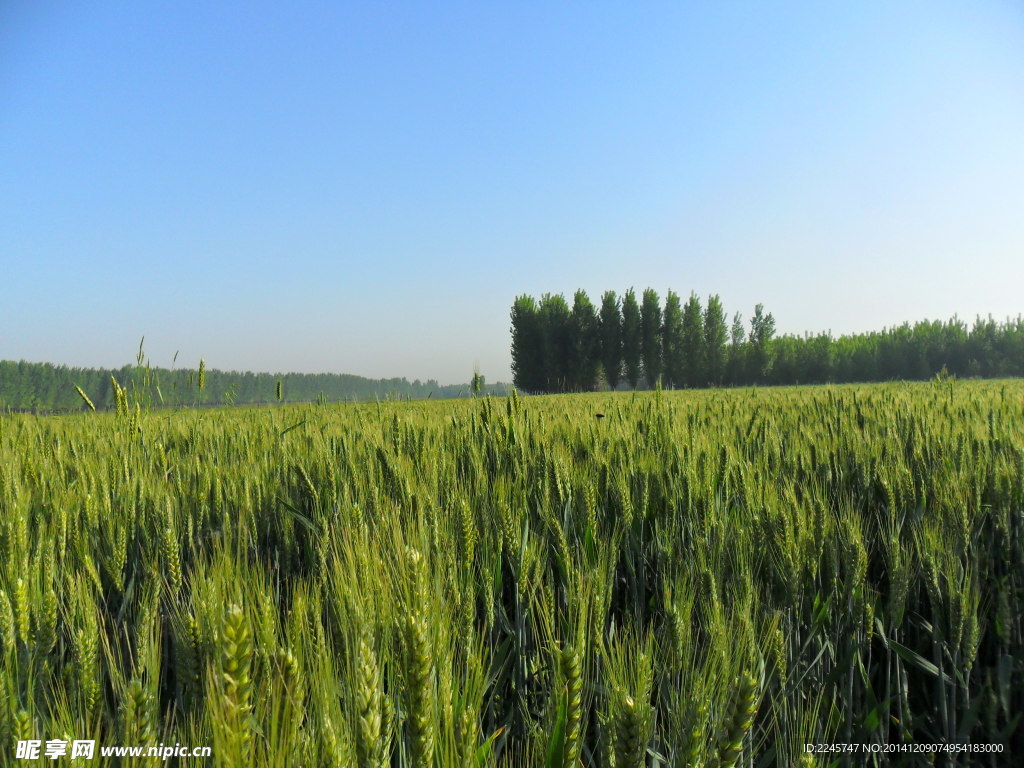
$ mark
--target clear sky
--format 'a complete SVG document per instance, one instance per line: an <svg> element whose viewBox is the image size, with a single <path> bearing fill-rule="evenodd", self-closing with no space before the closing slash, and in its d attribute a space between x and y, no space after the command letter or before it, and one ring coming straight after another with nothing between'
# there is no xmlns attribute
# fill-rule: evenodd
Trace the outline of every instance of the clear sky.
<svg viewBox="0 0 1024 768"><path fill-rule="evenodd" d="M467 381L476 363L489 380L509 380L509 309L516 294L586 290L596 302L605 289L719 293L727 310L749 316L759 300L775 315L779 332L871 330L909 320L993 313L999 319L1024 312L1024 11L1018 2L695 3L566 2L67 2L0 1L0 358L115 367L131 361L142 335L153 364L196 365L202 356L210 367Z"/></svg>

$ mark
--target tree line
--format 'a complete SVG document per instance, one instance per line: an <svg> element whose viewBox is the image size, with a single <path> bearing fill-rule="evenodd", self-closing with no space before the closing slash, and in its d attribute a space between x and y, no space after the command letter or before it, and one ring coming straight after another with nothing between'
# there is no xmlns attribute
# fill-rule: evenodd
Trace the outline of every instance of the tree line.
<svg viewBox="0 0 1024 768"><path fill-rule="evenodd" d="M441 385L435 380L373 379L348 374L256 373L206 369L204 365L197 369L152 368L142 363L114 369L68 367L44 363L2 360L0 364L0 410L49 412L79 410L87 406L75 387L80 388L96 409L114 409L116 397L114 384L138 395L138 399L153 406L244 405L277 402L354 401L397 399L448 398L488 393L505 395L507 384L487 384L479 373L474 374L474 382L465 384Z"/></svg>
<svg viewBox="0 0 1024 768"><path fill-rule="evenodd" d="M709 296L705 305L694 292L684 304L679 295L669 289L663 303L658 293L648 287L639 298L632 288L619 297L614 290L605 291L597 307L583 290L576 291L571 308L563 294L544 293L539 300L527 295L517 296L511 308L511 349L514 386L526 392L571 392L610 388L653 388L657 383L672 388L928 379L943 372L961 377L999 377L1024 376L1024 317L999 322L979 316L971 328L956 317L944 322L927 320L871 332L833 337L831 333L777 336L774 316L757 303L748 325L737 311L730 321L718 295Z"/></svg>

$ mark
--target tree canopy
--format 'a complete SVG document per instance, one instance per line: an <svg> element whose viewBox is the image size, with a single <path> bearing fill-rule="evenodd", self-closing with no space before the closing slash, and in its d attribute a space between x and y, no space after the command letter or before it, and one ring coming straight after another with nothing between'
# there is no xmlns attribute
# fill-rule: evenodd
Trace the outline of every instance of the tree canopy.
<svg viewBox="0 0 1024 768"><path fill-rule="evenodd" d="M539 305L529 296L519 296L512 307L512 348L514 385L527 392L589 391L599 386L651 389L660 379L665 387L687 387L882 381L901 379L927 379L943 372L964 377L1024 376L1024 318L1008 319L978 318L971 328L956 317L944 322L927 320L866 333L833 337L831 333L776 336L776 317L758 302L746 329L741 313L734 314L730 325L719 295L709 296L705 306L694 292L683 306L678 293L668 290L663 305L657 292L647 287L639 304L633 288L622 294L606 290L597 311L584 291L576 291L572 311L561 295L544 294Z"/></svg>
<svg viewBox="0 0 1024 768"><path fill-rule="evenodd" d="M441 385L435 380L373 379L346 374L261 373L214 370L209 368L183 369L151 368L145 364L127 365L117 369L81 368L42 363L2 360L0 364L0 409L46 412L88 409L91 402L97 410L114 409L118 387L134 394L138 402L157 407L204 405L247 405L278 402L279 383L282 402L364 401L377 399L440 398L468 396L473 384ZM487 384L481 375L477 383L480 393L505 394L508 384Z"/></svg>

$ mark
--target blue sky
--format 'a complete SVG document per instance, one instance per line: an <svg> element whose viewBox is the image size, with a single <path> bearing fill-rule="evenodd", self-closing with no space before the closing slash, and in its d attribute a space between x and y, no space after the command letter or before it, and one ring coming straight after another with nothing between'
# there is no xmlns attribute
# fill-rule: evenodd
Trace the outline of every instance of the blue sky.
<svg viewBox="0 0 1024 768"><path fill-rule="evenodd" d="M516 294L636 289L720 294L727 310L749 316L758 300L774 313L780 332L869 330L924 318L1016 315L1024 310L1024 12L1015 2L716 3L333 3L130 2L95 4L3 0L0 20L0 358L111 366L130 362L142 335L153 364L197 365L229 369L325 371L465 382L477 364L489 380L509 380L509 308Z"/></svg>

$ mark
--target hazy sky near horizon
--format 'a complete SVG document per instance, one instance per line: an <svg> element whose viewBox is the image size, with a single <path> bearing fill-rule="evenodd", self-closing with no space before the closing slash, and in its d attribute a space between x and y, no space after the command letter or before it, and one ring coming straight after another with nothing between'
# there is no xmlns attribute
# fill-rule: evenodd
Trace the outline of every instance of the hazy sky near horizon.
<svg viewBox="0 0 1024 768"><path fill-rule="evenodd" d="M141 335L154 365L194 366L202 356L212 368L346 373L466 382L477 364L490 381L509 380L509 309L516 294L587 290L595 304L605 289L719 293L729 315L763 301L781 332L873 330L907 320L1015 316L1024 311L1024 7L1015 2L687 3L110 2L92 4L5 0L0 10L0 358L114 367L132 361Z"/></svg>

